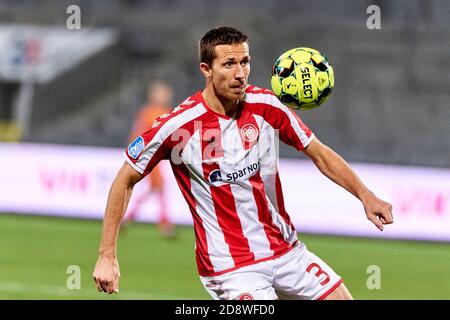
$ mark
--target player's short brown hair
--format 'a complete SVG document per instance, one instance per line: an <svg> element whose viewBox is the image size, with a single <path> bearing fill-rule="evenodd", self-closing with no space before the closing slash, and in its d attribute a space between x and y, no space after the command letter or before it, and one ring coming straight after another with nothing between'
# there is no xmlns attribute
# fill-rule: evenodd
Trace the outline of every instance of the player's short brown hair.
<svg viewBox="0 0 450 320"><path fill-rule="evenodd" d="M216 57L215 52L215 46L220 45L226 44L230 45L235 44L239 44L247 42L247 36L237 29L232 27L223 26L216 28L210 30L204 35L200 41L199 46L199 50L200 62L207 63L210 67L214 58Z"/></svg>

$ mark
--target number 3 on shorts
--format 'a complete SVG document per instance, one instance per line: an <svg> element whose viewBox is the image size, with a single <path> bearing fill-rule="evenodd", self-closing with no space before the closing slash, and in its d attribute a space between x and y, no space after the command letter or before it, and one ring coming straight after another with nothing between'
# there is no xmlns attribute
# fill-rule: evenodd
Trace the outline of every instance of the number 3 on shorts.
<svg viewBox="0 0 450 320"><path fill-rule="evenodd" d="M313 268L317 268L317 273L316 271L315 275L318 279L321 275L325 275L327 277L319 283L323 286L325 285L330 281L330 277L329 274L322 270L320 266L316 263L312 263L310 264L309 264L306 270L309 274Z"/></svg>

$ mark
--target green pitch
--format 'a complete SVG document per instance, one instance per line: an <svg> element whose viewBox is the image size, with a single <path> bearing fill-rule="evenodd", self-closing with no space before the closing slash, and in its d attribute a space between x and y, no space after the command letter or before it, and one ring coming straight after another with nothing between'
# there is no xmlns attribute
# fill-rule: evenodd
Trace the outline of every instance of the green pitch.
<svg viewBox="0 0 450 320"><path fill-rule="evenodd" d="M96 260L102 222L10 215L0 215L0 299L209 299L196 274L193 233L191 227L178 227L178 238L171 240L164 240L153 225L137 224L129 226L120 234L118 254L121 271L120 294L110 296L96 291L91 275ZM300 239L308 245L309 249L331 265L343 278L348 288L356 299L450 299L450 244L380 240L309 235L301 235ZM372 265L378 266L381 271L381 288L369 290L367 286L368 273L367 268ZM80 289L68 290L67 284L77 285L73 277L78 266L81 273ZM73 269L68 270L69 266L77 266Z"/></svg>

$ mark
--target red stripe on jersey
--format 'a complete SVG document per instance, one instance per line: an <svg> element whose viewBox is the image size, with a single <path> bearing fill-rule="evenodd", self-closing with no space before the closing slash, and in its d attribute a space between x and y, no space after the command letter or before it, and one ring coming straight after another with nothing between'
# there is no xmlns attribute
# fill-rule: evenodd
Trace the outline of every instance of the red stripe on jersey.
<svg viewBox="0 0 450 320"><path fill-rule="evenodd" d="M208 246L206 233L202 219L196 210L196 201L194 196L191 191L191 183L188 169L183 162L178 162L176 165L172 160L171 163L172 169L178 185L184 197L187 202L193 218L196 246L196 255L197 267L200 274L208 274L214 272L214 268L209 256ZM189 122L177 130L183 130L189 133L188 136L174 132L173 136L174 144L176 145L173 150L178 154L175 156L181 156L183 149L196 130L201 129L195 127L196 121L201 121L203 116L200 117Z"/></svg>
<svg viewBox="0 0 450 320"><path fill-rule="evenodd" d="M243 108L240 108L237 113L236 118L236 122L239 130L239 134L241 139L244 150L249 150L258 142L260 129L255 119L251 113L247 110Z"/></svg>
<svg viewBox="0 0 450 320"><path fill-rule="evenodd" d="M290 118L286 112L279 108L265 103L257 103L245 102L244 105L250 112L260 116L267 122L275 129L279 129L280 139L285 143L294 147L299 151L305 149L298 135L295 131L291 124ZM292 114L302 130L304 131L307 137L311 137L312 133L311 131L291 109L287 108L289 113Z"/></svg>
<svg viewBox="0 0 450 320"><path fill-rule="evenodd" d="M249 180L253 189L253 193L258 212L258 217L259 221L263 224L264 230L268 239L270 244L270 248L274 253L276 255L286 250L286 248L290 246L290 244L284 240L284 238L277 226L273 222L268 206L266 197L264 184L259 173L259 172L253 176Z"/></svg>
<svg viewBox="0 0 450 320"><path fill-rule="evenodd" d="M308 138L312 135L312 133L310 129L305 125L297 114L292 109L288 107L287 109L289 113L291 113L294 118L295 118L298 123L300 127L305 133Z"/></svg>
<svg viewBox="0 0 450 320"><path fill-rule="evenodd" d="M224 156L224 151L222 146L222 142L221 131L219 126L218 121L209 121L208 116L203 117L206 118L202 123L201 137L202 143L202 160L210 160L222 157Z"/></svg>
<svg viewBox="0 0 450 320"><path fill-rule="evenodd" d="M169 154L170 147L172 143L172 142L169 135L165 140L158 149L157 149L145 168L143 173L143 177L144 176L150 173L157 164L163 159L167 159Z"/></svg>
<svg viewBox="0 0 450 320"><path fill-rule="evenodd" d="M196 246L196 261L199 274L209 274L214 273L214 268L209 257L206 232L201 218L196 211L196 202L191 190L191 185L189 173L187 168L184 164L176 165L171 163L173 172L179 187L184 197L187 202L193 218Z"/></svg>
<svg viewBox="0 0 450 320"><path fill-rule="evenodd" d="M281 181L280 180L279 174L277 171L276 175L276 179L275 183L277 200L278 211L283 220L295 230L295 228L288 214L285 209L284 203L284 199L282 191Z"/></svg>
<svg viewBox="0 0 450 320"><path fill-rule="evenodd" d="M250 250L248 240L244 235L242 225L238 216L233 194L232 193L230 184L226 183L225 184L219 185L210 184L211 195L218 223L223 233L225 242L228 244L231 256L232 256L235 266L237 266L249 261L255 261L254 255ZM205 163L205 161L202 165L205 180L211 182L210 178L212 177L211 173L216 172L215 178L220 171L219 163L215 162ZM220 126L217 117L207 122L210 127L206 129L215 129L220 134ZM203 134L205 132L202 127L202 153L203 153L210 141L209 137L204 137ZM219 180L218 184L222 184Z"/></svg>
<svg viewBox="0 0 450 320"><path fill-rule="evenodd" d="M193 103L192 104L186 105L181 104L176 108L168 113L157 118L150 128L146 131L140 134L144 141L144 145L146 146L150 143L160 130L166 122L181 114L185 111L195 106L197 104ZM135 164L138 162L140 157L142 153L138 156L134 158L128 154L128 147L126 153L130 161ZM145 171L151 171L155 164L152 166L147 166L150 169ZM156 164L165 156L162 155ZM168 140L166 139L164 143ZM160 147L158 150L159 151Z"/></svg>

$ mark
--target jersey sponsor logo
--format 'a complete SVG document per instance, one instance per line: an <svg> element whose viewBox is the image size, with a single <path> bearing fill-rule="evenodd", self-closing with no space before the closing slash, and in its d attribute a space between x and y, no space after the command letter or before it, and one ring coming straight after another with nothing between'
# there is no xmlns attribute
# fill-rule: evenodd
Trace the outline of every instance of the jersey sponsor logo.
<svg viewBox="0 0 450 320"><path fill-rule="evenodd" d="M253 172L257 172L259 169L259 163L256 162L247 166L242 169L230 173L224 174L225 178L222 177L222 172L219 168L214 170L210 173L208 178L211 183L218 182L229 182L238 180L242 180L243 179L238 179L247 176L251 176Z"/></svg>
<svg viewBox="0 0 450 320"><path fill-rule="evenodd" d="M249 293L244 293L239 296L239 300L254 300L254 297Z"/></svg>
<svg viewBox="0 0 450 320"><path fill-rule="evenodd" d="M228 174L226 176L226 181L235 181L239 178L249 175L254 172L258 171L259 167L259 163L253 163L242 169Z"/></svg>
<svg viewBox="0 0 450 320"><path fill-rule="evenodd" d="M256 140L258 137L258 133L259 135L258 129L252 124L246 124L240 129L240 133L243 139L248 142L252 142Z"/></svg>
<svg viewBox="0 0 450 320"><path fill-rule="evenodd" d="M128 147L128 155L134 159L138 159L137 158L143 150L145 146L144 143L144 139L140 136L139 135Z"/></svg>
<svg viewBox="0 0 450 320"><path fill-rule="evenodd" d="M209 176L209 180L211 183L219 181L222 181L222 177L221 172L219 169L216 169L211 172Z"/></svg>

